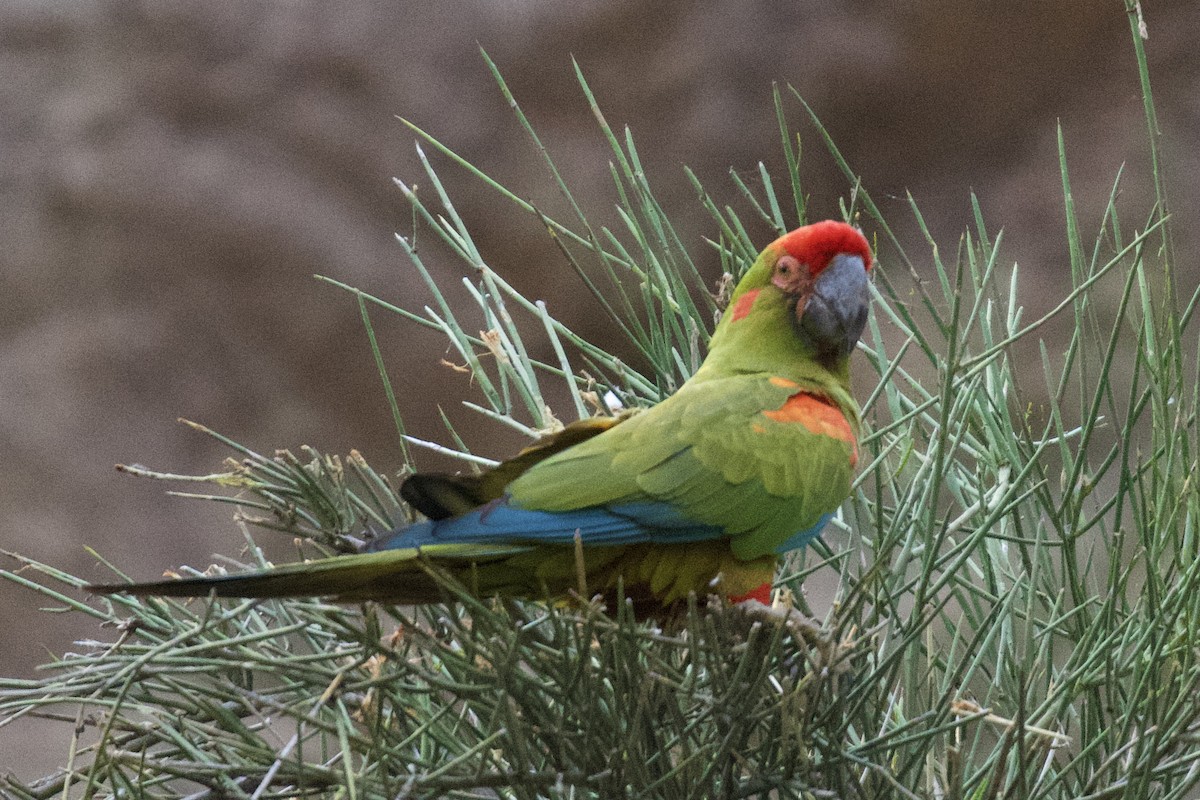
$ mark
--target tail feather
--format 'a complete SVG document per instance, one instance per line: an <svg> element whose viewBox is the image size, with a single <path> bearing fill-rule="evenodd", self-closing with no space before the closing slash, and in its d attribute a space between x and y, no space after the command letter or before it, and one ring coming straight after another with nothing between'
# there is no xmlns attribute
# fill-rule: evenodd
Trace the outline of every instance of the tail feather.
<svg viewBox="0 0 1200 800"><path fill-rule="evenodd" d="M430 547L399 549L328 558L309 562L289 564L243 574L188 578L129 584L88 585L86 590L101 594L124 593L139 596L197 597L213 594L219 597L255 598L330 597L339 602L357 602L372 600L402 604L437 602L445 594L429 570L431 563L458 573L473 564L491 561L521 552L524 548L480 547L468 545L436 545Z"/></svg>

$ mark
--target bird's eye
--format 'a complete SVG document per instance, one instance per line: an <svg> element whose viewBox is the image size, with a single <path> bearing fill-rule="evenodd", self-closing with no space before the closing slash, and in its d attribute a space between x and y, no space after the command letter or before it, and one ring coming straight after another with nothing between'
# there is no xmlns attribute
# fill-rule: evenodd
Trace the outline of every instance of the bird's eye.
<svg viewBox="0 0 1200 800"><path fill-rule="evenodd" d="M776 262L776 274L783 277L788 278L796 276L800 273L801 265L797 259L789 255L785 255Z"/></svg>
<svg viewBox="0 0 1200 800"><path fill-rule="evenodd" d="M813 280L808 268L798 259L791 255L783 255L776 260L771 278L771 283L786 294L797 296L806 292L812 284Z"/></svg>

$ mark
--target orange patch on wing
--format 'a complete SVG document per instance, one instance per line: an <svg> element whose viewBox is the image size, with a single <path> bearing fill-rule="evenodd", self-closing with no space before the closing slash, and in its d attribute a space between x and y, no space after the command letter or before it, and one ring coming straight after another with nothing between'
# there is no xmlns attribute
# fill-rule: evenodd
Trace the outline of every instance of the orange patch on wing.
<svg viewBox="0 0 1200 800"><path fill-rule="evenodd" d="M733 322L739 321L747 315L761 290L755 289L747 292L740 297L734 305L732 319Z"/></svg>
<svg viewBox="0 0 1200 800"><path fill-rule="evenodd" d="M769 378L769 383L775 386L785 388L793 388L800 385L796 382L780 376L773 376Z"/></svg>
<svg viewBox="0 0 1200 800"><path fill-rule="evenodd" d="M804 425L810 432L831 437L852 444L851 466L856 467L858 459L857 443L850 425L841 411L831 403L816 395L804 391L790 396L780 409L763 411L764 416L781 423L798 423Z"/></svg>

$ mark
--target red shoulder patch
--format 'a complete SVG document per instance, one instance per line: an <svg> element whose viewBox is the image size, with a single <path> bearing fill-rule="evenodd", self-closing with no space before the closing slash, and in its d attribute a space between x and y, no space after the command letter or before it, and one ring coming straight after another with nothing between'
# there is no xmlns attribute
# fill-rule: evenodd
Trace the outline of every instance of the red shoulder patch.
<svg viewBox="0 0 1200 800"><path fill-rule="evenodd" d="M754 289L746 292L736 301L733 308L732 321L736 322L748 315L761 289Z"/></svg>
<svg viewBox="0 0 1200 800"><path fill-rule="evenodd" d="M852 444L851 466L856 468L858 459L857 446L852 428L840 409L824 398L808 392L800 392L790 396L779 409L763 411L764 416L781 423L798 423L804 425L810 432L834 438Z"/></svg>

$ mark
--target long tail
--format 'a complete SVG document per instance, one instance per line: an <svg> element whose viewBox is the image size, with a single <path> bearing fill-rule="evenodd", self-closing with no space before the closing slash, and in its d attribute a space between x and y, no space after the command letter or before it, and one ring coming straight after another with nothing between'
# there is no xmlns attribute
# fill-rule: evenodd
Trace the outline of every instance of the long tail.
<svg viewBox="0 0 1200 800"><path fill-rule="evenodd" d="M249 573L223 576L175 579L143 583L92 585L86 587L88 591L103 594L124 593L141 596L193 597L214 594L220 597L263 598L306 597L330 597L339 602L360 602L369 600L405 604L437 602L445 597L443 589L431 573L430 564L436 564L464 577L471 565L492 562L522 551L526 548L449 544L339 556L309 562L289 564Z"/></svg>

